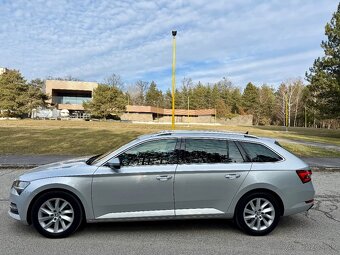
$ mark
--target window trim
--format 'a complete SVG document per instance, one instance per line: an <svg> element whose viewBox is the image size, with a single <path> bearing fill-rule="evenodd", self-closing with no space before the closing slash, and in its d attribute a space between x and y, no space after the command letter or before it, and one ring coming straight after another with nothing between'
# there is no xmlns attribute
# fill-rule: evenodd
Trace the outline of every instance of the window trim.
<svg viewBox="0 0 340 255"><path fill-rule="evenodd" d="M248 162L253 163L262 163L260 164L267 163L280 163L284 161L286 161L285 156L284 158L281 154L274 150L272 148L265 144L257 141L256 142L243 140L238 140L238 141L240 145L249 159L250 161ZM251 158L247 152L247 151L242 144L243 143L251 143L261 145L265 147L271 151L275 154L279 156L280 156L281 160L280 160L273 162L255 162L251 161Z"/></svg>
<svg viewBox="0 0 340 255"><path fill-rule="evenodd" d="M246 154L248 158L249 157L246 153L244 156L237 143L237 140L229 139L230 138L217 137L219 138L211 137L182 137L181 140L181 144L180 151L185 150L186 150L186 141L187 139L206 140L222 140L227 142L231 141L235 143L235 145L239 152L243 160L243 162L238 162L222 163L224 162L214 163L178 163L178 165L192 165L215 164L213 165L220 164L234 164L253 163L250 161L246 161L246 159L244 157ZM182 155L183 154L178 155L181 157Z"/></svg>
<svg viewBox="0 0 340 255"><path fill-rule="evenodd" d="M106 161L102 164L99 166L103 166L113 158L117 158L118 157L122 154L129 150L134 148L145 143L154 141L169 140L175 140L176 142L175 148L174 151L176 150L179 143L181 143L181 139L177 137L161 137L163 138L158 137L157 138L145 140L141 140L141 141L129 147L118 153ZM125 167L131 167L150 166L157 166L164 165L162 164L153 165L146 165L128 166L122 166ZM164 164L165 165L178 165L178 159L176 164Z"/></svg>

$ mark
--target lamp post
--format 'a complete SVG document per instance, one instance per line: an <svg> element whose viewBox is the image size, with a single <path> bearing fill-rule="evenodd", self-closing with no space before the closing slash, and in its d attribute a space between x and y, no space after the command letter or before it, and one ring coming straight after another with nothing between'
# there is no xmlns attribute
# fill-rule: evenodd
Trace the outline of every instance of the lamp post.
<svg viewBox="0 0 340 255"><path fill-rule="evenodd" d="M176 39L177 31L172 31L173 41L173 51L172 68L172 128L174 131L175 127L175 73L176 55Z"/></svg>

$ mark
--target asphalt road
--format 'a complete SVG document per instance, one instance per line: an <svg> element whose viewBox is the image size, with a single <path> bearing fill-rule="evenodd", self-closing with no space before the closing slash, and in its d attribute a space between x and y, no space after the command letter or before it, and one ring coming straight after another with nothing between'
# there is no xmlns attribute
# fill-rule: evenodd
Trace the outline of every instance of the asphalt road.
<svg viewBox="0 0 340 255"><path fill-rule="evenodd" d="M279 225L270 235L263 237L253 237L245 235L235 228L231 221L219 220L197 220L149 222L88 224L85 228L68 238L56 240L47 239L41 236L30 226L26 226L7 217L8 203L8 190L13 179L25 170L8 169L0 171L0 254L119 254L228 254L340 254L340 172L317 172L313 174L314 185L317 191L315 207L306 213L281 218Z"/></svg>

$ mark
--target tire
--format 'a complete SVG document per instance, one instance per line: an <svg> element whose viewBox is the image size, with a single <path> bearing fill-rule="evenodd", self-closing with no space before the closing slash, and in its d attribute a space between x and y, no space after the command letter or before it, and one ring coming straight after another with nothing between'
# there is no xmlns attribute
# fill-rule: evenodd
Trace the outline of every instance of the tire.
<svg viewBox="0 0 340 255"><path fill-rule="evenodd" d="M276 227L280 219L280 211L277 200L271 194L263 192L250 193L252 194L247 195L240 200L237 205L234 218L237 225L241 230L250 235L256 236L260 236L268 234ZM259 207L258 202L260 205Z"/></svg>
<svg viewBox="0 0 340 255"><path fill-rule="evenodd" d="M83 221L83 214L82 207L79 201L72 195L66 192L62 191L50 191L38 197L38 198L34 203L32 207L31 216L31 220L34 226L39 233L46 237L51 238L63 238L68 236L74 233L79 227Z"/></svg>

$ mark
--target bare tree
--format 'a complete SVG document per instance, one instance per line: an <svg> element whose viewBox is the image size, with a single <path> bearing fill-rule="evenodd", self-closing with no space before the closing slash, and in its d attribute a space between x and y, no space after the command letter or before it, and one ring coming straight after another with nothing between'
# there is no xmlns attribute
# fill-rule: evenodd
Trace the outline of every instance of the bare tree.
<svg viewBox="0 0 340 255"><path fill-rule="evenodd" d="M141 80L138 80L135 84L129 85L127 91L128 97L129 95L130 104L140 105L144 105L145 103L145 97L147 90L148 92L149 83Z"/></svg>
<svg viewBox="0 0 340 255"><path fill-rule="evenodd" d="M282 83L279 87L277 93L276 101L277 107L277 118L282 121L283 125L286 126L287 126L286 119L286 98L287 92L286 85Z"/></svg>
<svg viewBox="0 0 340 255"><path fill-rule="evenodd" d="M124 84L120 75L113 73L113 74L104 79L103 83L112 87L116 87L121 90L124 90Z"/></svg>
<svg viewBox="0 0 340 255"><path fill-rule="evenodd" d="M47 75L46 80L54 80L69 81L82 81L81 79L74 77L71 75L67 75L63 77L58 77L48 76Z"/></svg>
<svg viewBox="0 0 340 255"><path fill-rule="evenodd" d="M181 105L180 103L180 108L190 108L190 90L193 86L193 82L191 78L186 78L185 76L182 80L182 86L181 91L183 95Z"/></svg>
<svg viewBox="0 0 340 255"><path fill-rule="evenodd" d="M300 79L296 79L294 82L293 86L295 87L294 102L295 107L294 120L294 127L298 126L297 125L297 118L298 112L300 105L300 101L302 96L302 92L304 88L304 85L302 80Z"/></svg>
<svg viewBox="0 0 340 255"><path fill-rule="evenodd" d="M281 84L278 90L277 95L277 101L281 105L281 109L279 114L279 118L283 120L284 125L290 127L292 118L294 121L293 125L296 126L297 124L297 117L301 99L303 87L304 87L303 82L300 78L296 79L291 79L287 80ZM292 117L293 115L294 113L294 117Z"/></svg>

